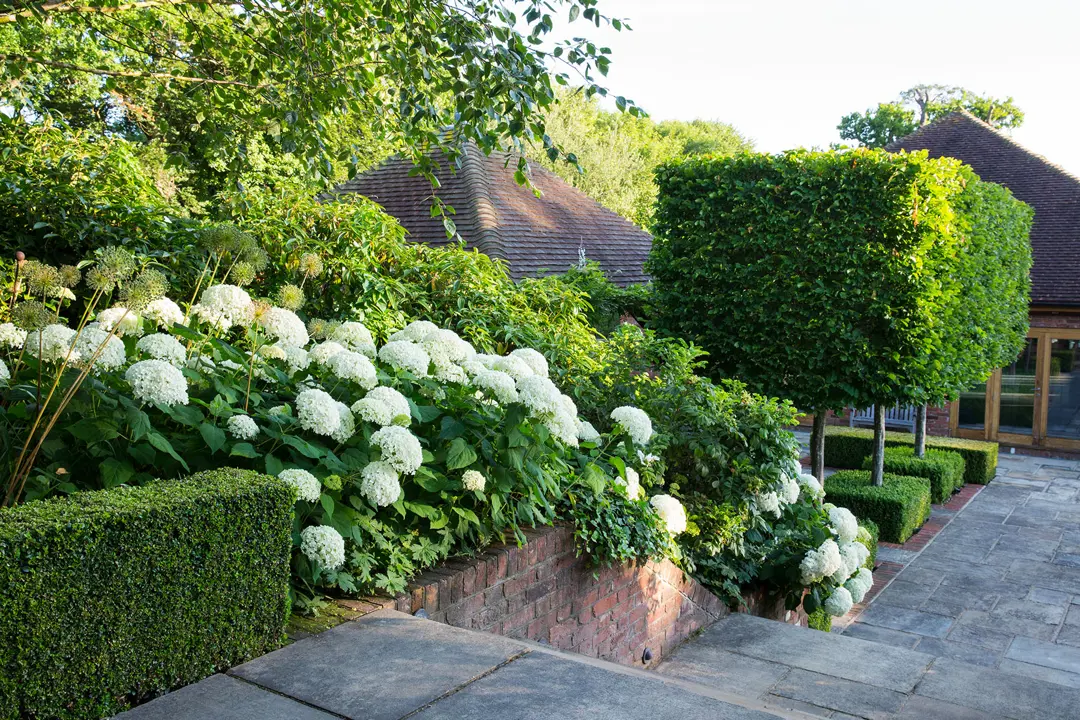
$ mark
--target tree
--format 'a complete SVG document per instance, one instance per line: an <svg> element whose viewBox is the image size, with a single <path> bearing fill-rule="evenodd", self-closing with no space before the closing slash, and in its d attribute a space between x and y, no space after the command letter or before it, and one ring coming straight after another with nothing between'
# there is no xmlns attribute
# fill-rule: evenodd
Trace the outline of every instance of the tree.
<svg viewBox="0 0 1080 720"><path fill-rule="evenodd" d="M512 0L498 4L479 0L331 0L268 2L261 0L149 0L145 2L18 0L0 15L0 103L31 122L50 114L62 114L72 126L93 127L145 140L162 139L175 165L202 164L221 173L220 187L240 181L263 145L290 157L302 175L322 182L337 179L335 164L352 160L371 136L408 151L425 175L433 177L429 148L440 147L452 163L470 141L487 151L538 142L552 159L561 152L545 131L544 113L553 105L556 84L568 84L572 73L587 95L608 93L597 79L609 70L610 52L578 32L564 40L555 31L559 15L577 26L625 28L623 21L601 15L596 0ZM341 141L352 117L364 119L364 136ZM637 113L631 101L617 97L618 108Z"/></svg>
<svg viewBox="0 0 1080 720"><path fill-rule="evenodd" d="M883 406L943 401L986 374L1015 345L1017 328L1026 321L1025 208L1011 197L985 222L974 216L990 208L964 196L965 188L983 185L956 160L865 149L845 152L794 151L778 156L752 154L669 163L658 170L659 196L652 253L647 267L654 279L656 324L663 333L684 337L708 351L711 375L742 378L753 390L786 398L815 415L811 449L814 473L822 477L825 411L858 406ZM1020 252L1019 261L1002 263L997 252ZM875 453L875 481L881 482L881 447ZM970 296L980 284L1003 296L996 300L983 291ZM1006 235L1003 251L993 249L994 242ZM876 423L879 447L884 444L880 421ZM995 349L991 351L977 340L981 336Z"/></svg>
<svg viewBox="0 0 1080 720"><path fill-rule="evenodd" d="M883 103L862 113L855 112L843 117L837 128L842 139L856 141L865 147L880 148L912 132L917 128L952 112L966 110L996 128L1005 129L1018 127L1023 123L1024 115L1011 96L1005 99L981 96L961 87L923 84L914 86L900 93L898 102Z"/></svg>
<svg viewBox="0 0 1080 720"><path fill-rule="evenodd" d="M671 159L714 153L727 154L750 149L751 143L729 125L720 122L700 120L655 122L647 117L607 111L601 108L595 97L590 98L582 89L558 92L556 103L547 116L547 130L552 140L566 151L566 157L551 160L540 143L529 149L531 157L604 206L643 227L647 227L651 219L656 196L654 173L658 165Z"/></svg>

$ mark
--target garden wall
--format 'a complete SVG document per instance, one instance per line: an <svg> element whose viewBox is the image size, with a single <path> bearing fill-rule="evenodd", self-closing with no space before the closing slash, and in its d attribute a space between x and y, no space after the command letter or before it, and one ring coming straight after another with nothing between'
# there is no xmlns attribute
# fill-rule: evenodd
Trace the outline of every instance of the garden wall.
<svg viewBox="0 0 1080 720"><path fill-rule="evenodd" d="M565 525L528 531L528 542L523 546L497 544L473 560L452 561L420 575L394 601L395 609L413 614L422 609L434 620L455 626L541 642L561 649L628 665L653 665L696 631L730 614L725 604L669 561L591 570L584 559L575 556L572 528ZM770 611L760 599L750 598L750 611ZM646 648L651 652L650 661L642 663Z"/></svg>

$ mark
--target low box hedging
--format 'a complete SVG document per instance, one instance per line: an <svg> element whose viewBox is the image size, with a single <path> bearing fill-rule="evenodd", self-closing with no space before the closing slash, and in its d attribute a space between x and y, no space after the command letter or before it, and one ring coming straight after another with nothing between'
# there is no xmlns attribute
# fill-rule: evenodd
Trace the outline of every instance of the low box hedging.
<svg viewBox="0 0 1080 720"><path fill-rule="evenodd" d="M932 503L945 503L950 499L955 489L963 485L965 462L962 455L952 451L927 449L925 456L921 458L914 457L914 447L904 446L886 447L884 458L884 470L889 473L927 478L930 482ZM863 462L863 470L870 470L872 458L868 455Z"/></svg>
<svg viewBox="0 0 1080 720"><path fill-rule="evenodd" d="M278 479L248 471L216 469L176 481L162 481L142 487L80 493L59 500L39 501L0 511L0 718L99 718L111 715L134 703L271 650L280 644L288 614L292 519L295 491Z"/></svg>
<svg viewBox="0 0 1080 720"><path fill-rule="evenodd" d="M888 474L884 475L884 484L880 487L871 485L870 471L846 470L835 473L825 479L826 502L847 508L858 517L871 520L879 527L881 541L903 543L926 521L930 512L930 488L927 478Z"/></svg>
<svg viewBox="0 0 1080 720"><path fill-rule="evenodd" d="M927 436L926 443L928 449L948 450L960 454L965 460L964 483L988 484L995 475L998 457L998 447L996 443L959 438ZM825 461L828 466L840 468L862 468L864 459L873 453L873 433L872 429L850 428L833 426L826 429L825 442ZM910 433L885 432L885 443L887 447L914 446L914 435Z"/></svg>
<svg viewBox="0 0 1080 720"><path fill-rule="evenodd" d="M878 526L874 521L867 518L858 518L858 523L860 528L865 530L868 536L864 541L862 533L860 533L859 539L869 551L869 555L863 566L872 571L876 565L877 546L880 538L880 531Z"/></svg>

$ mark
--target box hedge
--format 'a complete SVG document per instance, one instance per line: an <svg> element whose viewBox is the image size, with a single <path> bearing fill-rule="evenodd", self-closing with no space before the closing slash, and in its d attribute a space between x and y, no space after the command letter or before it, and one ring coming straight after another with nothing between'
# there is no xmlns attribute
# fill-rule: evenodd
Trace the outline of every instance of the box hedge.
<svg viewBox="0 0 1080 720"><path fill-rule="evenodd" d="M998 447L996 443L958 438L928 436L926 440L927 448L953 451L961 455L965 460L964 483L988 484L995 476L998 457ZM826 429L825 442L825 461L828 466L840 468L862 468L864 459L873 453L873 431L869 429L850 428L833 426ZM885 432L885 443L887 447L914 446L914 435L910 433Z"/></svg>
<svg viewBox="0 0 1080 720"><path fill-rule="evenodd" d="M876 565L877 547L880 537L880 531L878 526L872 519L859 517L858 522L860 529L865 530L868 536L864 541L861 532L859 539L869 551L869 555L863 566L872 571Z"/></svg>
<svg viewBox="0 0 1080 720"><path fill-rule="evenodd" d="M930 491L929 482L926 478L885 474L883 486L872 486L869 471L855 470L846 470L835 473L825 479L826 502L847 508L858 517L873 521L879 528L881 541L903 543L923 524L930 514Z"/></svg>
<svg viewBox="0 0 1080 720"><path fill-rule="evenodd" d="M928 449L923 458L914 457L914 447L902 446L886 447L884 458L884 470L889 473L927 478L930 482L931 494L931 502L940 504L948 501L955 490L964 484L965 461L961 455L952 451ZM862 469L866 470L870 469L872 458L868 455L864 460Z"/></svg>
<svg viewBox="0 0 1080 720"><path fill-rule="evenodd" d="M140 487L81 493L63 499L34 502L0 511L0 718L102 718L169 689L192 682L279 646L288 614L293 490L277 479L247 471L225 469L201 473L180 481L163 481Z"/></svg>

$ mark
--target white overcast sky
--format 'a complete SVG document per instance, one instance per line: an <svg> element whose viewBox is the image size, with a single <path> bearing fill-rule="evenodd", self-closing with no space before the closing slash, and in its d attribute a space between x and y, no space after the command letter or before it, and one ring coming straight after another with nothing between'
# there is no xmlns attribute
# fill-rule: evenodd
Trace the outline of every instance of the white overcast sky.
<svg viewBox="0 0 1080 720"><path fill-rule="evenodd" d="M605 14L628 19L633 31L592 33L613 49L613 62L607 83L613 92L633 99L657 119L715 119L733 124L762 150L772 152L800 146L826 146L839 140L836 127L842 115L894 99L901 90L919 83L958 85L979 93L1013 98L1027 115L1023 127L1013 132L1015 140L1078 175L1080 168L1080 0L604 0L598 4Z"/></svg>

